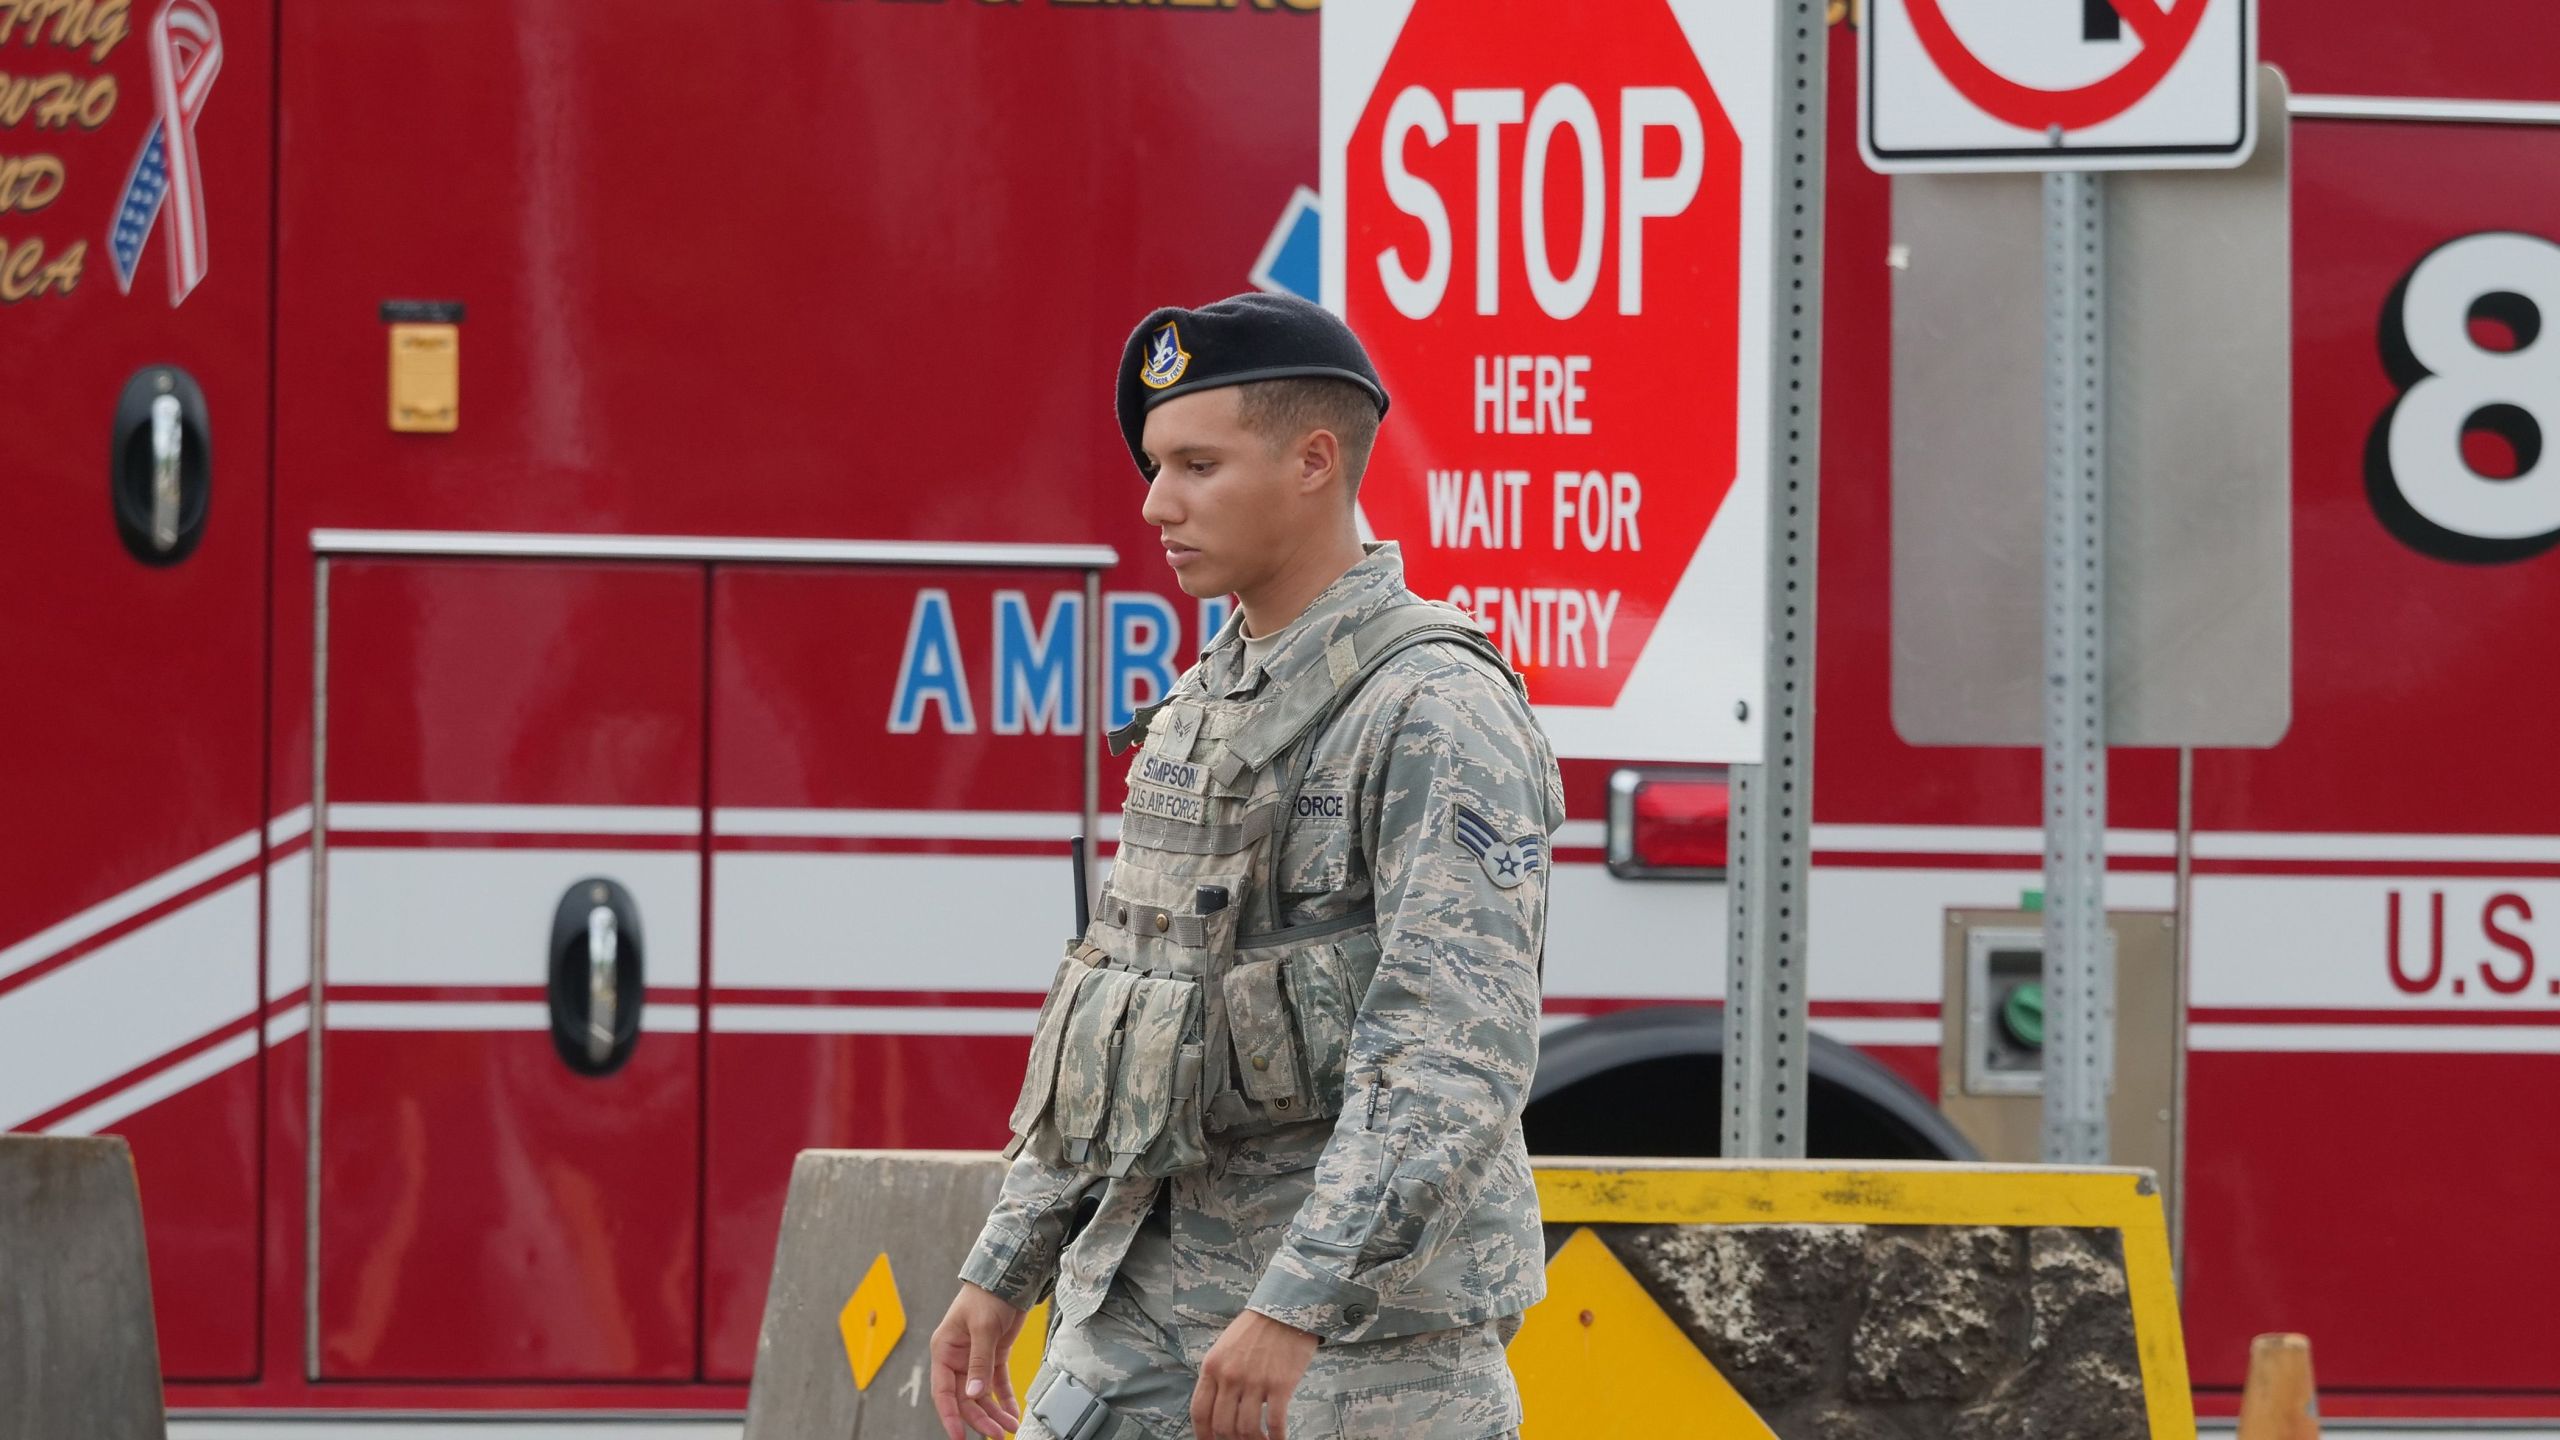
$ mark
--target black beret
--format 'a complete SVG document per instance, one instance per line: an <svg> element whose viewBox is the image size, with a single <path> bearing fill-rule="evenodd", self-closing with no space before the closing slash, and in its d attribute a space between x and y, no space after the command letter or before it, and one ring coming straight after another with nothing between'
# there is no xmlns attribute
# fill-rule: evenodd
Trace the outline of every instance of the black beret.
<svg viewBox="0 0 2560 1440"><path fill-rule="evenodd" d="M1359 340L1341 319L1313 302L1285 294L1246 292L1194 310L1168 306L1152 312L1129 337L1117 374L1117 417L1129 449L1143 474L1150 474L1141 441L1147 411L1165 399L1195 391L1281 378L1322 377L1348 381L1372 396L1383 418L1389 399Z"/></svg>

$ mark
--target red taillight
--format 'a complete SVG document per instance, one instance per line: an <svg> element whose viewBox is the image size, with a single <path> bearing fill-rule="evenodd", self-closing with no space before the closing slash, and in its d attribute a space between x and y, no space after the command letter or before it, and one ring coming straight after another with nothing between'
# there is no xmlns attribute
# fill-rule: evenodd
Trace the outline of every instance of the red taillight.
<svg viewBox="0 0 2560 1440"><path fill-rule="evenodd" d="M1610 868L1621 877L1677 876L1695 878L1719 878L1728 867L1730 788L1724 772L1621 770L1612 779L1609 845Z"/></svg>

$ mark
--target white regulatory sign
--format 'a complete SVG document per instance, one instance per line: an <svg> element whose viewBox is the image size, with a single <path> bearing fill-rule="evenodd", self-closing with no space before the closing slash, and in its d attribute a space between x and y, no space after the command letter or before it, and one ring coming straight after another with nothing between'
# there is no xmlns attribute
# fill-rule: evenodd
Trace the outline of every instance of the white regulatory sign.
<svg viewBox="0 0 2560 1440"><path fill-rule="evenodd" d="M2255 142L2256 0L1869 0L1860 48L1860 144L1869 165L1881 171L2056 170L2235 167L2245 162Z"/></svg>

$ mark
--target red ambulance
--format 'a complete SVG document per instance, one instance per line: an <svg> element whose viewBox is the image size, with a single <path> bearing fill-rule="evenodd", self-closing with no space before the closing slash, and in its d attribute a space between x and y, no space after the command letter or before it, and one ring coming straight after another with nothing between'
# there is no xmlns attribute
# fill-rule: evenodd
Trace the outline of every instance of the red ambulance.
<svg viewBox="0 0 2560 1440"><path fill-rule="evenodd" d="M0 0L0 817L0 1127L129 1136L140 1168L168 1398L184 1434L381 1433L465 1411L532 1433L609 1414L715 1434L742 1409L789 1164L804 1146L993 1146L1070 903L1066 838L1109 834L1119 785L1092 734L1169 685L1223 612L1172 585L1110 415L1108 371L1128 324L1156 303L1312 283L1318 0L751 0L711 5ZM2263 48L2294 87L2295 704L2281 744L2196 755L2186 831L2174 753L2116 754L2111 904L2179 921L2190 955L2182 1234L2187 1341L2203 1406L2228 1415L2253 1332L2312 1332L2328 1415L2559 1425L2560 766L2551 760L2560 483L2560 9L2267 0ZM1904 744L1888 695L1889 187L1856 158L1853 36L1834 30L1812 955L1816 1153L1962 1155L1989 1143L1944 1112L1949 914L2013 908L2039 881L2037 756ZM1556 839L1546 1067L1528 1124L1546 1152L1708 1149L1724 927L1720 774L1570 760L1571 823ZM2422 518L2447 466L2507 479L2518 523L2452 528ZM2460 444L2394 443L2418 386L2464 412Z"/></svg>

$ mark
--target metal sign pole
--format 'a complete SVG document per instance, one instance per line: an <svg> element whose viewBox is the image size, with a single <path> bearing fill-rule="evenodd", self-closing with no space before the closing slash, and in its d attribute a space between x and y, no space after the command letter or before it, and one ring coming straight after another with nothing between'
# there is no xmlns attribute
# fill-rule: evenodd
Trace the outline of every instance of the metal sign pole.
<svg viewBox="0 0 2560 1440"><path fill-rule="evenodd" d="M2105 659L2106 280L2104 187L2099 174L2072 171L2044 176L2046 480L2044 530L2044 778L2045 872L2043 923L2048 1022L2044 1068L2042 1154L2048 1162L2105 1163L2109 1157L2107 1102L2111 1084L2115 984L2104 893L2107 781Z"/></svg>
<svg viewBox="0 0 2560 1440"><path fill-rule="evenodd" d="M1722 1154L1729 1157L1803 1158L1808 1098L1805 961L1809 911L1809 835L1812 818L1813 682L1827 22L1824 0L1773 0L1777 10L1776 85L1783 100L1775 136L1774 292L1771 303L1766 689L1762 702L1764 763L1733 768L1729 833L1735 861L1729 893L1731 924L1724 1029Z"/></svg>

